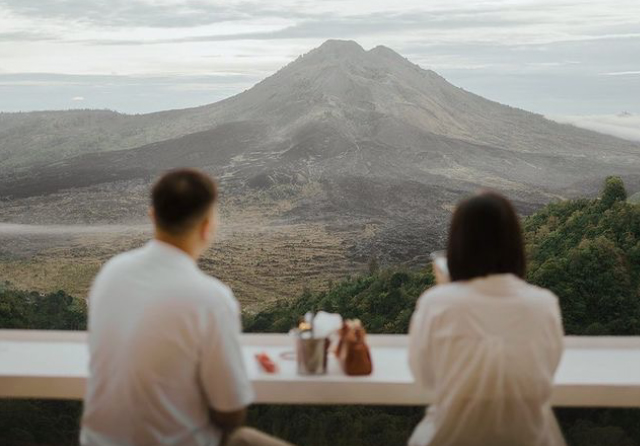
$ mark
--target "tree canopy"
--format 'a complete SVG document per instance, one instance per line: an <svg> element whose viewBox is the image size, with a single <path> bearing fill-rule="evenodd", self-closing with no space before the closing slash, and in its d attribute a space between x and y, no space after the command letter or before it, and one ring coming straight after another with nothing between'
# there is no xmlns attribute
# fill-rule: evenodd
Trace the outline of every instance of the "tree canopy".
<svg viewBox="0 0 640 446"><path fill-rule="evenodd" d="M560 297L566 333L580 335L640 335L640 206L626 202L626 192L620 178L608 178L600 198L592 200L579 200L565 201L551 204L525 220L524 226L529 262L529 280L533 283L550 289Z"/></svg>
<svg viewBox="0 0 640 446"><path fill-rule="evenodd" d="M86 330L87 307L84 299L73 297L62 291L45 294L16 290L11 288L9 283L5 283L0 289L0 328L23 329Z"/></svg>

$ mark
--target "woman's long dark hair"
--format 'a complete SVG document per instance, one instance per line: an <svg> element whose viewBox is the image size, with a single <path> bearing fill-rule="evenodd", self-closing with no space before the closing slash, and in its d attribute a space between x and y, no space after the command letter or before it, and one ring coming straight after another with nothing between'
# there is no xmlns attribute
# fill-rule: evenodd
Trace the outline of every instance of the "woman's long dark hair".
<svg viewBox="0 0 640 446"><path fill-rule="evenodd" d="M452 281L462 281L494 274L511 273L521 278L525 278L526 268L525 252L522 231L519 219L511 203L502 195L492 192L483 192L461 202L456 208L451 222L447 252L449 273Z"/></svg>

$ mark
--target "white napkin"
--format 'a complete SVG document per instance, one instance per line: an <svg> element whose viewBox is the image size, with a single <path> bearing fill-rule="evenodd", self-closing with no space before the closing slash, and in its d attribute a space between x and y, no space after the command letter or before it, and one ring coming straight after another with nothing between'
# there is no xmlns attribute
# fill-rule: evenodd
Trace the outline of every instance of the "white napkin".
<svg viewBox="0 0 640 446"><path fill-rule="evenodd" d="M319 311L315 316L313 320L313 330L315 338L320 338L327 337L344 326L343 325L343 320L340 314L334 313L328 313L324 311Z"/></svg>

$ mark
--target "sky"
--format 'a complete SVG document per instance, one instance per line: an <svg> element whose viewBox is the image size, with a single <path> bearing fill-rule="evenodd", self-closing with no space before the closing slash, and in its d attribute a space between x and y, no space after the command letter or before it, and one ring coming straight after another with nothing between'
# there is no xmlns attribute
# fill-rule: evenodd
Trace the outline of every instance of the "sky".
<svg viewBox="0 0 640 446"><path fill-rule="evenodd" d="M237 94L328 39L352 39L367 49L380 45L388 46L422 67L435 70L456 85L499 102L577 123L606 119L608 127L633 123L625 132L640 139L637 116L640 112L640 0L490 0L280 0L276 1L214 0L0 0L0 111L84 108L106 108L128 113L141 113L206 104Z"/></svg>

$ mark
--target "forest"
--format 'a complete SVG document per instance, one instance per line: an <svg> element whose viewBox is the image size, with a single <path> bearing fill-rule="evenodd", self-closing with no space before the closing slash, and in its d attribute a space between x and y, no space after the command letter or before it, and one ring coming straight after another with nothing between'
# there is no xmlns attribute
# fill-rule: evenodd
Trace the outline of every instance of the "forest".
<svg viewBox="0 0 640 446"><path fill-rule="evenodd" d="M523 221L528 259L528 279L531 283L551 289L560 299L566 333L576 335L640 335L640 206L629 201L621 178L611 177L606 180L599 198L567 200L551 203ZM298 298L281 301L258 313L244 316L245 330L253 332L286 332L297 323L300 316L311 309L338 312L347 317L360 318L370 333L406 333L416 299L435 282L428 265L420 270L380 267L375 260L370 261L369 273L331 284L326 291L305 290ZM423 413L423 408L408 407L256 406L251 409L249 419L250 424L301 445L314 446L403 445ZM76 445L80 403L51 401L5 401L0 401L0 443L11 445ZM86 307L84 300L70 296L62 291L46 295L13 289L6 281L0 288L0 328L62 329L77 330L86 328ZM640 444L640 409L597 409L581 408L556 410L569 444L577 446L631 446Z"/></svg>

